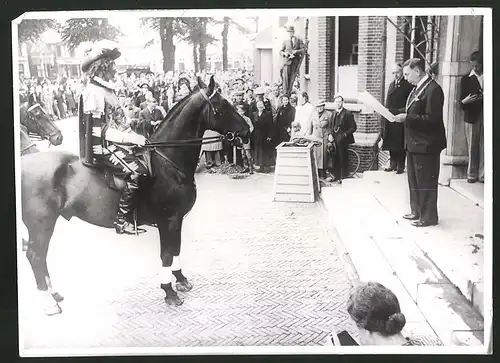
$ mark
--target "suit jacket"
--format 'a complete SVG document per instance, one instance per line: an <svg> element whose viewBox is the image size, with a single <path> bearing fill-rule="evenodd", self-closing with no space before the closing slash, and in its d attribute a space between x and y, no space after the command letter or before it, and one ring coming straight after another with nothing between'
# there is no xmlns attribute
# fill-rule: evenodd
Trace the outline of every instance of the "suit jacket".
<svg viewBox="0 0 500 363"><path fill-rule="evenodd" d="M296 51L297 54L299 53L303 53L305 49L305 45L303 41L303 40L296 36L295 37L295 42L296 43L292 44L292 40L289 38L283 41L280 51L282 52L281 54L283 58L284 62L285 65L289 65L292 64L293 60L297 58L297 56L291 59L284 56L283 53L291 54L292 52Z"/></svg>
<svg viewBox="0 0 500 363"><path fill-rule="evenodd" d="M329 133L333 135L337 145L343 145L353 144L355 141L353 135L353 133L357 130L357 126L353 114L349 111L344 108L339 112L335 112L333 118L332 127Z"/></svg>
<svg viewBox="0 0 500 363"><path fill-rule="evenodd" d="M390 83L386 99L386 106L392 114L398 114L403 112L409 95L414 87L403 78L397 83L394 81ZM404 151L404 125L401 123L391 123L382 117L382 128L383 148L384 150L399 151Z"/></svg>
<svg viewBox="0 0 500 363"><path fill-rule="evenodd" d="M151 125L151 121L158 121L163 119L162 115L160 111L156 109L152 112L148 108L142 109L139 114L139 120L136 127L134 131L148 138L152 134L154 129L153 125Z"/></svg>
<svg viewBox="0 0 500 363"><path fill-rule="evenodd" d="M415 90L414 94L409 97L414 100L407 109L407 116L404 123L405 129L405 149L410 152L427 154L434 153L440 153L447 146L443 116L444 96L443 91L439 84L433 80L431 80L421 94L419 89Z"/></svg>
<svg viewBox="0 0 500 363"><path fill-rule="evenodd" d="M462 104L461 100L463 100L467 95L472 94L476 94L482 91L480 84L476 77L476 76L467 74L461 78L460 85L460 98L458 101L464 111L465 117L464 121L467 123L475 123L479 121L482 116L483 106L483 99L467 104Z"/></svg>

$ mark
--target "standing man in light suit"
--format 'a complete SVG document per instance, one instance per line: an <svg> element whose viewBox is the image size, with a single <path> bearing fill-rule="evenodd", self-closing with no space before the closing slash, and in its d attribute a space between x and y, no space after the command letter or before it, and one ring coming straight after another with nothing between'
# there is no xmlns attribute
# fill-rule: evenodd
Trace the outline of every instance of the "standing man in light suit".
<svg viewBox="0 0 500 363"><path fill-rule="evenodd" d="M289 38L283 42L280 51L280 55L282 56L284 63L281 72L282 85L284 94L291 94L292 88L300 66L302 58L306 52L305 45L302 39L301 39L295 35L295 31L293 26L286 27Z"/></svg>
<svg viewBox="0 0 500 363"><path fill-rule="evenodd" d="M405 111L395 116L396 122L403 122L405 131L405 149L407 153L407 163L411 213L402 217L413 221L412 225L418 227L426 227L438 224L437 198L438 194L438 180L440 168L440 154L447 144L443 119L444 94L441 86L426 74L424 60L414 58L406 61L403 66L403 73L406 80L416 86L410 94L407 101Z"/></svg>

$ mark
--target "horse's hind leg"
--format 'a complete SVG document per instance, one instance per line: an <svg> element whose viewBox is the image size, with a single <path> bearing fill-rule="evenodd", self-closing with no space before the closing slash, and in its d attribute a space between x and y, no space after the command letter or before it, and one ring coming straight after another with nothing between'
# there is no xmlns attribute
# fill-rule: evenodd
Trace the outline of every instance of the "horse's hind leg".
<svg viewBox="0 0 500 363"><path fill-rule="evenodd" d="M59 293L53 291L47 264L47 258L49 243L53 233L56 221L56 218L41 218L32 226L27 225L30 232L30 242L26 254L32 268L38 289L42 294L44 301L44 311L46 315L54 315L63 312L58 303L64 299Z"/></svg>

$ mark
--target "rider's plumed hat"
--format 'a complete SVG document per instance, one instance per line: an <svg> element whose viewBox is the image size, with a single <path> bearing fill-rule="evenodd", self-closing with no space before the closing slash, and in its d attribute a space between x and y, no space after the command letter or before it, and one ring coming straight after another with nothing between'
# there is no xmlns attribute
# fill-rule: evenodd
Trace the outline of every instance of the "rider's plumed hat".
<svg viewBox="0 0 500 363"><path fill-rule="evenodd" d="M83 72L87 72L90 68L93 63L100 59L107 58L114 60L121 56L121 53L116 43L108 40L102 40L95 43L94 44L91 49L88 53L86 58L82 62L81 68Z"/></svg>

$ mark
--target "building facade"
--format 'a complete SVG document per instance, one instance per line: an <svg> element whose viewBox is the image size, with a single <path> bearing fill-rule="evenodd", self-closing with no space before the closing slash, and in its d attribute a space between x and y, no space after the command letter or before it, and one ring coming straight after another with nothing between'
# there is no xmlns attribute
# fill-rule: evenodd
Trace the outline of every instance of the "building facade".
<svg viewBox="0 0 500 363"><path fill-rule="evenodd" d="M264 79L270 79L274 82L279 82L279 53L278 28L283 29L284 23L293 24L297 34L308 43L308 51L300 70L299 79L302 91L308 92L312 103L325 100L329 109L336 93L345 98L345 107L353 112L358 126L353 147L360 154L361 162L360 171L379 168L387 162L388 154L378 150L381 131L381 121L378 115L357 100L357 92L366 91L384 104L388 86L392 79L390 68L396 62L402 62L411 57L425 57L430 64L437 63L437 82L442 86L445 96L444 120L447 134L448 146L442 153L441 184L449 184L450 178L463 178L468 159L464 129L463 114L458 102L460 77L470 71L468 58L472 52L482 48L482 33L483 21L481 16L398 16L392 17L376 16L320 17L281 19L268 30L264 30L257 36L254 49L257 81L263 84Z"/></svg>

